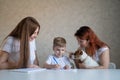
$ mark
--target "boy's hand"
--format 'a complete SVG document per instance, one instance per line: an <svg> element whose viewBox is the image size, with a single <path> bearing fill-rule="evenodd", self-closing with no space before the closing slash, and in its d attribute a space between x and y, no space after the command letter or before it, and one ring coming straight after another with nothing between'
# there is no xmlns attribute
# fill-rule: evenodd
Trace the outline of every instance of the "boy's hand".
<svg viewBox="0 0 120 80"><path fill-rule="evenodd" d="M67 64L66 66L65 64L64 69L70 69L70 68Z"/></svg>
<svg viewBox="0 0 120 80"><path fill-rule="evenodd" d="M62 67L58 64L57 64L53 66L54 68L59 69Z"/></svg>

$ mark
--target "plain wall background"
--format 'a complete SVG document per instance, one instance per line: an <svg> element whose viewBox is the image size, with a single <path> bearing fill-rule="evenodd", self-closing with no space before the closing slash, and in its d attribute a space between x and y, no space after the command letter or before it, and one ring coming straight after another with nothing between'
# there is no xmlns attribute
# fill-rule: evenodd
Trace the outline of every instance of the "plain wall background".
<svg viewBox="0 0 120 80"><path fill-rule="evenodd" d="M77 49L78 45L78 44L74 36L74 34L79 27L85 25L89 26L93 29L100 39L108 44L111 48L110 53L111 61L117 64L117 68L120 68L120 49L119 47L120 43L119 39L120 41L120 25L120 0L0 0L0 44L4 38L13 30L20 20L27 16L31 16L36 18L39 22L41 26L40 34L38 36L36 40L37 42L37 51L40 64L40 66L42 66L46 59L48 55L53 53L52 48L52 46L53 38L59 36L64 37L67 41L67 50L70 51L74 51Z"/></svg>

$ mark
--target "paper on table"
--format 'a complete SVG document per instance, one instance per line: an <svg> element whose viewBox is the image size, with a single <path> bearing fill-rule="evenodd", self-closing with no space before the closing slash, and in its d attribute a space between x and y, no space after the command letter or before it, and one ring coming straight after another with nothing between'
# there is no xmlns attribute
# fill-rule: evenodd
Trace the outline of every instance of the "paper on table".
<svg viewBox="0 0 120 80"><path fill-rule="evenodd" d="M50 70L62 71L66 71L73 72L77 72L78 69L52 69Z"/></svg>
<svg viewBox="0 0 120 80"><path fill-rule="evenodd" d="M63 70L63 71L77 72L77 69L67 69L67 70ZM61 71L62 71L62 70Z"/></svg>
<svg viewBox="0 0 120 80"><path fill-rule="evenodd" d="M19 69L13 69L9 71L18 72L29 73L33 72L37 72L42 71L47 69L44 68L23 68Z"/></svg>

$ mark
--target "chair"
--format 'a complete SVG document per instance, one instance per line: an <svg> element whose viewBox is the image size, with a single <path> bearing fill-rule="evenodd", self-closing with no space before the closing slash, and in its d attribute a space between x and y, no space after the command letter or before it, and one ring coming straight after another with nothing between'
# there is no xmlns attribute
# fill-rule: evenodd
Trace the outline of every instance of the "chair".
<svg viewBox="0 0 120 80"><path fill-rule="evenodd" d="M109 69L116 69L116 64L112 62L110 62L109 67Z"/></svg>

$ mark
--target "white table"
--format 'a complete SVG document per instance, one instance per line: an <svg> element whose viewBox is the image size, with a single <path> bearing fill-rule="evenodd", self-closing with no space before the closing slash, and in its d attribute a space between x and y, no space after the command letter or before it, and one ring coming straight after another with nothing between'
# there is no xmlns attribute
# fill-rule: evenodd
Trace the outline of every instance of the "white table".
<svg viewBox="0 0 120 80"><path fill-rule="evenodd" d="M34 72L27 73L21 72L16 72L8 70L0 70L0 80L120 80L120 69L101 69L103 70L99 69L94 70L92 69L78 69L80 70L75 69L73 70L46 70Z"/></svg>

